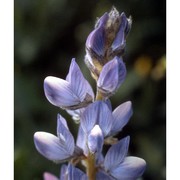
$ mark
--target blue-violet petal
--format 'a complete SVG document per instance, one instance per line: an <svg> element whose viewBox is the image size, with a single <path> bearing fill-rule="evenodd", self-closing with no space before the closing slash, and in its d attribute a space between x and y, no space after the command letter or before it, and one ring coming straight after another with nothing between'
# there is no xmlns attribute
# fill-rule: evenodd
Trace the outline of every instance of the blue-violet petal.
<svg viewBox="0 0 180 180"><path fill-rule="evenodd" d="M49 133L43 132L36 132L34 135L34 140L35 146L39 153L41 154L48 159L54 161L63 161L71 157L72 155L71 150L69 151L65 145L60 143L59 138Z"/></svg>
<svg viewBox="0 0 180 180"><path fill-rule="evenodd" d="M106 170L109 171L110 171L115 168L119 166L120 163L122 163L127 154L128 150L130 137L128 136L126 137L121 140L116 144L112 145L108 151L105 157L104 164Z"/></svg>
<svg viewBox="0 0 180 180"><path fill-rule="evenodd" d="M118 179L129 180L135 180L140 177L144 173L146 166L146 162L141 158L129 156L130 157L126 157L124 161L117 167L113 169L111 169L111 175Z"/></svg>

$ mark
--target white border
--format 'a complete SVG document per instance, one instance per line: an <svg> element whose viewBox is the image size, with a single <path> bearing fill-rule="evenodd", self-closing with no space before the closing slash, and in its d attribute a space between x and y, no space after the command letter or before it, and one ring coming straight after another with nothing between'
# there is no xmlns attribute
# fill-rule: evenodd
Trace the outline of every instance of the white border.
<svg viewBox="0 0 180 180"><path fill-rule="evenodd" d="M180 178L179 168L180 166L180 111L180 22L179 24L180 20L179 21L180 13L179 15L180 10L178 1L172 0L168 0L167 3L167 57L167 92L167 137L167 147L166 145L167 153L167 179L179 180Z"/></svg>
<svg viewBox="0 0 180 180"><path fill-rule="evenodd" d="M14 56L13 47L14 43L13 38L13 33L14 5L12 0L8 0L0 2L0 21L1 25L0 36L0 99L0 164L0 175L1 179L6 179L10 180L13 179L13 166L14 150L13 143L14 125L13 127L14 121L13 103L14 101L13 96L14 92L13 77L13 60ZM172 0L167 1L167 137L167 179L179 180L180 178L179 168L180 160L180 124L179 126L180 120L180 73L180 19L180 10L178 1Z"/></svg>
<svg viewBox="0 0 180 180"><path fill-rule="evenodd" d="M9 180L13 179L13 156L14 158L13 137L14 131L13 126L14 122L13 101L14 103L13 96L14 92L13 91L14 87L13 86L13 50L14 46L13 37L13 22L14 12L13 1L11 0L7 0L5 1L1 1L0 6L0 25L1 23L0 32L0 178Z"/></svg>

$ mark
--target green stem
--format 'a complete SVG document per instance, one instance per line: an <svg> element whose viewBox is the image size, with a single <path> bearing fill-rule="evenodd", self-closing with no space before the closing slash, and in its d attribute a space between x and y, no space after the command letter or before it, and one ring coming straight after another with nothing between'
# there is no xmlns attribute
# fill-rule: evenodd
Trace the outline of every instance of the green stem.
<svg viewBox="0 0 180 180"><path fill-rule="evenodd" d="M97 90L96 96L96 100L103 100L104 99L102 93L101 92Z"/></svg>
<svg viewBox="0 0 180 180"><path fill-rule="evenodd" d="M96 174L95 159L95 155L90 153L89 154L87 160L87 172L88 180L95 180L96 178Z"/></svg>

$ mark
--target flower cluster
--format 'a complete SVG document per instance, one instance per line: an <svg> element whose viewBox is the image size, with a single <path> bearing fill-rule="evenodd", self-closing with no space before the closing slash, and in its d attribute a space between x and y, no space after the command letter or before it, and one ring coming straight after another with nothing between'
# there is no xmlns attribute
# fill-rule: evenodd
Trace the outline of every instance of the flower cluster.
<svg viewBox="0 0 180 180"><path fill-rule="evenodd" d="M104 179L111 180L134 180L142 175L146 167L146 163L143 159L136 157L128 156L128 152L130 137L128 136L120 140L113 136L119 133L128 122L132 114L132 105L130 101L125 102L113 110L109 99L119 88L125 79L126 75L126 67L123 61L122 56L125 48L127 35L131 27L131 18L127 18L124 13L120 14L114 7L109 13L105 13L97 22L94 29L87 38L86 45L86 51L85 62L96 82L97 88L96 96L91 86L84 77L75 59L72 59L68 74L65 80L63 79L50 76L44 79L44 89L45 95L50 103L67 111L78 126L78 130L77 139L74 138L68 127L66 119L59 114L57 116L57 136L46 132L35 132L34 139L35 146L39 153L48 159L57 163L68 162L67 164L61 166L60 177L56 177L50 173L44 172L44 180L71 180L75 179L88 180L99 180ZM103 147L107 145L111 145L106 154L104 154ZM80 163L85 167L85 171L76 167Z"/></svg>

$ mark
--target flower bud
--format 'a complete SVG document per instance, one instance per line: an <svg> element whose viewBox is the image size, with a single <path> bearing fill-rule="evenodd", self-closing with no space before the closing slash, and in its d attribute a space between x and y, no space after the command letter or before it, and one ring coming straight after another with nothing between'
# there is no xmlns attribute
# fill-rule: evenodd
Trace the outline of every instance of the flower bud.
<svg viewBox="0 0 180 180"><path fill-rule="evenodd" d="M119 58L116 56L110 61L106 64L104 66L101 72L97 81L97 85L98 91L102 94L104 98L107 98L114 94L118 89L123 82L124 82L126 75L126 67L122 59L123 58Z"/></svg>
<svg viewBox="0 0 180 180"><path fill-rule="evenodd" d="M124 13L120 13L122 14L120 16L119 12L114 8L111 9L110 13L105 13L97 22L95 26L95 28L90 34L87 39L86 44L86 51L85 62L87 66L90 70L92 74L93 78L97 80L102 69L102 68L105 64L116 56L121 57L124 52L125 47L126 43L126 38L131 28L132 21L130 17L129 20Z"/></svg>

